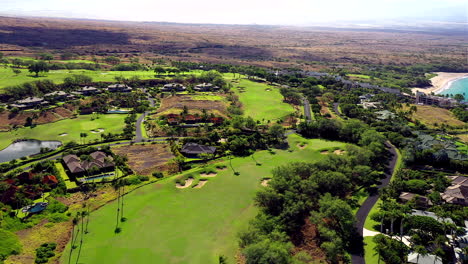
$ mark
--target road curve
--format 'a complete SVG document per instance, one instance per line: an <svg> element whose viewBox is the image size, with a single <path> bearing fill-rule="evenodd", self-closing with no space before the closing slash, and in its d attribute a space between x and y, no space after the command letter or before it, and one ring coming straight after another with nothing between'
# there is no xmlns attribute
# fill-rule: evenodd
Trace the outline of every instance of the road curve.
<svg viewBox="0 0 468 264"><path fill-rule="evenodd" d="M363 234L364 223L369 213L373 207L376 203L379 197L379 192L377 191L368 197L364 202L359 209L356 214L356 222L355 226L361 238L362 238ZM377 187L378 191L389 184L396 165L398 157L395 147L388 142L384 143L389 149L391 157L387 166L387 170L385 172L385 177ZM365 264L364 253L364 249L363 244L351 254L351 259L353 264ZM366 264L372 264L371 262Z"/></svg>
<svg viewBox="0 0 468 264"><path fill-rule="evenodd" d="M135 142L142 142L144 138L141 127L142 127L142 123L145 119L145 117L151 112L147 111L146 111L137 119L135 133ZM148 96L148 100L150 103L150 107L154 107L155 105L154 99L150 97L149 93Z"/></svg>
<svg viewBox="0 0 468 264"><path fill-rule="evenodd" d="M347 118L341 114L339 110L339 103L333 103L333 109L335 113L335 114L343 119Z"/></svg>

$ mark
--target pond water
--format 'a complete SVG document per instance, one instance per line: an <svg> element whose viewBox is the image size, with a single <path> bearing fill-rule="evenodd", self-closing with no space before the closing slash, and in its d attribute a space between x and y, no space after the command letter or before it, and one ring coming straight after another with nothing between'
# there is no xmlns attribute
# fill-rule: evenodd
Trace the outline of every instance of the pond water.
<svg viewBox="0 0 468 264"><path fill-rule="evenodd" d="M10 144L8 147L0 151L0 163L4 162L8 162L15 159L40 153L41 148L55 149L63 144L59 141L48 141L30 140L26 140Z"/></svg>

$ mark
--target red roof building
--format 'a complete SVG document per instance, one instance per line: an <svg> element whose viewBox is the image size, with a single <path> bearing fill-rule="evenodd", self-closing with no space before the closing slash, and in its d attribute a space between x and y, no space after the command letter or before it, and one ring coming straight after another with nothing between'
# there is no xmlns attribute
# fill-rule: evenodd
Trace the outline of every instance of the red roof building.
<svg viewBox="0 0 468 264"><path fill-rule="evenodd" d="M58 181L56 177L52 175L47 175L43 177L42 182L44 184L50 185L54 185L58 184Z"/></svg>

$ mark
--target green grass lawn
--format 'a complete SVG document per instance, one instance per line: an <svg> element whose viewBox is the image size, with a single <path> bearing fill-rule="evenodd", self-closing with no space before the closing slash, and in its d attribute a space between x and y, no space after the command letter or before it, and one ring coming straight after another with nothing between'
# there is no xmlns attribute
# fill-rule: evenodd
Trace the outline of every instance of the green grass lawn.
<svg viewBox="0 0 468 264"><path fill-rule="evenodd" d="M370 76L361 74L347 74L347 76L352 77L364 79L370 79Z"/></svg>
<svg viewBox="0 0 468 264"><path fill-rule="evenodd" d="M365 247L364 245L365 257L365 263L371 264L375 264L379 263L378 258L378 256L374 250L375 244L373 241L373 237L368 237L364 237L364 239ZM381 264L385 264L385 262L381 261L380 262Z"/></svg>
<svg viewBox="0 0 468 264"><path fill-rule="evenodd" d="M260 184L262 178L272 176L271 171L274 167L293 161L315 161L325 157L316 149L322 147L320 141L312 140L309 148L300 149L293 145L291 147L292 152L285 150L275 150L276 155L266 151L255 152L254 159L263 165L258 166L252 157L232 158L232 166L240 173L237 177L230 168L228 160L221 163L227 165L227 169L218 172L216 177L210 178L204 187L200 189L191 188L181 189L175 188L174 177L170 178L139 188L125 197L125 216L128 220L121 224L122 230L121 234L114 234L116 219L116 205L115 201L92 213L89 225L90 233L85 235L79 263L148 263L149 259L153 264L180 263L202 264L217 263L220 254L228 256L228 263L235 263L235 256L237 249L237 231L247 226L248 221L254 217L257 211L253 204L253 197L258 189L263 188ZM62 257L62 263L68 263L69 244ZM323 142L323 145L341 147L344 143L336 142ZM76 262L76 250L71 261ZM197 176L196 169L189 172Z"/></svg>
<svg viewBox="0 0 468 264"><path fill-rule="evenodd" d="M115 77L120 76L128 78L136 76L143 80L144 79L153 79L170 77L171 78L175 76L163 75L156 77L154 71L95 71L78 69L76 70L68 70L64 69L60 70L52 70L46 73L41 73L39 77L35 77L35 74L31 73L26 69L19 69L22 71L18 75L14 73L11 68L6 68L2 67L0 70L0 89L10 86L18 85L27 82L31 82L39 80L51 80L58 84L63 83L64 78L77 74L90 76L95 82L115 82ZM184 77L189 75L200 75L202 71L191 71L179 76ZM82 60L81 60L76 61L77 62L87 62ZM66 62L73 62L71 61L63 61ZM231 75L225 75L228 77Z"/></svg>
<svg viewBox="0 0 468 264"><path fill-rule="evenodd" d="M55 165L57 169L58 170L61 177L64 181L67 189L72 189L77 187L77 185L74 181L70 181L69 177L65 171L65 170L63 166L60 162L55 162Z"/></svg>
<svg viewBox="0 0 468 264"><path fill-rule="evenodd" d="M124 120L127 115L117 114L107 114L105 115L101 115L96 119L92 120L93 115L83 115L73 119L68 119L46 124L40 125L33 128L28 127L16 129L9 132L0 132L0 149L7 147L10 143L16 139L20 139L24 138L28 139L49 140L58 140L64 143L73 140L80 143L80 133L87 133L86 142L89 142L96 139L100 139L100 133L93 133L90 131L100 128L104 129L103 133L118 133L122 131L124 126ZM65 136L59 136L64 133L68 134Z"/></svg>
<svg viewBox="0 0 468 264"><path fill-rule="evenodd" d="M12 69L8 68L0 68L0 89L10 86L18 85L26 82L30 82L40 80L51 80L58 84L63 83L63 79L74 74L79 74L86 75L90 77L95 81L104 81L111 82L115 81L115 77L120 76L128 78L133 76L137 76L141 79L155 79L154 72L150 71L101 71L79 70L53 70L46 73L42 73L37 78L26 69L20 69L21 73L17 75L13 73Z"/></svg>
<svg viewBox="0 0 468 264"><path fill-rule="evenodd" d="M284 117L289 114L295 112L292 106L283 102L283 98L279 91L279 89L264 83L259 83L244 79L241 79L238 84L234 84L233 90L238 94L240 100L243 105L244 112L246 116L250 116L257 120L276 120ZM242 87L246 90L243 92L239 90L238 86Z"/></svg>
<svg viewBox="0 0 468 264"><path fill-rule="evenodd" d="M0 230L0 255L4 255L7 256L12 254L13 253L19 253L21 250L21 245L17 237L14 233L1 229Z"/></svg>

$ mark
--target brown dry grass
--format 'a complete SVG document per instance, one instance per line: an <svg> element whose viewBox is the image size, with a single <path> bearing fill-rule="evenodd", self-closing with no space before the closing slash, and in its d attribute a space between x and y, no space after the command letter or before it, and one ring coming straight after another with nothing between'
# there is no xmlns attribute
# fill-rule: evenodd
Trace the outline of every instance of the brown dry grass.
<svg viewBox="0 0 468 264"><path fill-rule="evenodd" d="M454 135L459 138L461 139L459 140L465 143L468 143L468 134L456 134L458 135Z"/></svg>
<svg viewBox="0 0 468 264"><path fill-rule="evenodd" d="M35 257L35 251L40 245L44 243L53 241L57 243L57 251L59 252L63 251L69 240L71 235L72 223L71 221L64 222L60 223L55 223L51 226L45 225L49 222L47 220L43 220L42 222L35 226L31 228L22 230L17 232L18 237L23 246L22 254L10 256L5 263L34 263Z"/></svg>
<svg viewBox="0 0 468 264"><path fill-rule="evenodd" d="M319 246L319 242L317 238L318 236L318 231L316 226L307 218L305 221L305 223L301 229L297 234L293 235L293 242L295 246L293 250L293 254L296 254L301 251L305 251L314 259L314 263L326 263L326 257L325 253Z"/></svg>
<svg viewBox="0 0 468 264"><path fill-rule="evenodd" d="M66 49L88 57L99 52L116 55L127 59L139 53L143 62L155 57L174 60L199 61L218 63L245 64L269 67L284 67L299 66L309 69L320 69L326 67L322 64L313 64L307 62L316 61L337 62L347 64L362 63L385 64L389 63L402 65L447 60L464 63L466 37L462 33L430 31L426 32L396 31L386 30L305 28L281 26L272 27L232 25L228 26L121 22L43 18L17 18L1 17L0 22L0 32L5 31L0 47L8 56L29 55L37 54L37 43L49 43L44 49Z"/></svg>
<svg viewBox="0 0 468 264"><path fill-rule="evenodd" d="M33 124L44 124L53 122L64 119L70 118L73 114L73 108L69 106L65 107L59 107L46 111L42 112L36 111L22 111L15 115L11 114L11 112L7 111L0 113L0 131L7 131L13 128L13 127L24 126L28 117L33 117L36 113L37 118L33 120Z"/></svg>
<svg viewBox="0 0 468 264"><path fill-rule="evenodd" d="M212 113L222 116L226 119L227 115L226 105L223 101L203 100L193 100L190 95L177 95L164 98L161 101L161 106L157 112L157 116L159 116L171 113L181 113L185 105L191 114L201 113L204 108L208 113Z"/></svg>
<svg viewBox="0 0 468 264"><path fill-rule="evenodd" d="M410 117L412 121L418 120L422 123L431 128L435 128L437 123L439 127L443 124L449 125L455 127L461 127L466 126L466 123L457 119L449 110L441 108L425 105L416 105L417 111ZM406 111L409 109L405 106L404 110Z"/></svg>
<svg viewBox="0 0 468 264"><path fill-rule="evenodd" d="M116 154L128 157L128 163L131 169L135 171L138 175L151 175L152 172L156 171L167 170L167 162L175 157L172 153L168 144L148 144L146 145L132 145L128 146L114 147L112 149Z"/></svg>

